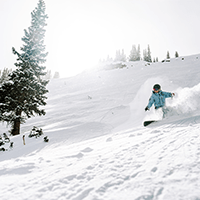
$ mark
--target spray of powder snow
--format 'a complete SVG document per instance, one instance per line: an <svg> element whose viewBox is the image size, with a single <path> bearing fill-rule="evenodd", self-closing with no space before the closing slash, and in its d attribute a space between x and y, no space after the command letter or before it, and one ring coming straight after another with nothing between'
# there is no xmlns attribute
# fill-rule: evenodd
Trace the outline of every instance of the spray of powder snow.
<svg viewBox="0 0 200 200"><path fill-rule="evenodd" d="M194 114L198 112L199 112L200 108L200 82L199 84L191 88L180 88L176 90L176 95L173 101L168 104L169 108L175 112L172 113L177 114Z"/></svg>

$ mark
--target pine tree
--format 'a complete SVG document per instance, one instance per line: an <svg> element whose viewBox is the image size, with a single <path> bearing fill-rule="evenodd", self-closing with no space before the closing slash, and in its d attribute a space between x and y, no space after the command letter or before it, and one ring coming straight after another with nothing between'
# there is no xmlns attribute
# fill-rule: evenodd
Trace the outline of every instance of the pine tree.
<svg viewBox="0 0 200 200"><path fill-rule="evenodd" d="M45 49L44 42L45 31L44 27L47 26L45 22L48 17L45 13L45 4L43 0L39 0L38 6L31 14L32 18L31 25L26 31L25 29L25 36L21 39L25 43L21 49L22 53L18 53L13 47L13 53L18 56L16 66L18 68L9 74L9 81L5 82L0 88L0 120L12 125L11 135L15 135L20 134L20 124L25 122L26 119L36 114L41 115L45 115L45 110L39 107L46 105L45 100L48 98L44 95L49 91L46 88L48 81L40 79L43 75L44 77L46 73L45 71L44 73L45 67L41 65L46 61L45 59L48 53L44 53Z"/></svg>
<svg viewBox="0 0 200 200"><path fill-rule="evenodd" d="M132 47L129 58L129 61L136 61L137 59L137 53L136 46L134 45L132 45Z"/></svg>
<svg viewBox="0 0 200 200"><path fill-rule="evenodd" d="M147 50L145 50L147 49L143 50L143 59L144 61L148 61Z"/></svg>
<svg viewBox="0 0 200 200"><path fill-rule="evenodd" d="M130 52L129 61L140 61L141 60L140 51L140 45L138 45L138 49L137 50L135 45L132 45L132 48Z"/></svg>
<svg viewBox="0 0 200 200"><path fill-rule="evenodd" d="M147 55L147 62L152 62L151 54L150 47L148 44Z"/></svg>
<svg viewBox="0 0 200 200"><path fill-rule="evenodd" d="M120 50L116 51L116 55L114 61L121 61L125 62L126 60L126 56L123 49L122 48L122 52L121 54Z"/></svg>
<svg viewBox="0 0 200 200"><path fill-rule="evenodd" d="M140 61L141 60L140 49L140 45L138 45L137 54L137 61Z"/></svg>
<svg viewBox="0 0 200 200"><path fill-rule="evenodd" d="M152 62L151 53L150 48L149 44L147 50L145 49L143 52L143 60L148 62Z"/></svg>
<svg viewBox="0 0 200 200"><path fill-rule="evenodd" d="M126 62L126 56L124 52L124 49L122 49L121 57L121 61Z"/></svg>
<svg viewBox="0 0 200 200"><path fill-rule="evenodd" d="M114 61L119 61L120 54L120 50L117 50L116 53Z"/></svg>
<svg viewBox="0 0 200 200"><path fill-rule="evenodd" d="M175 58L179 57L179 55L177 51L175 53Z"/></svg>
<svg viewBox="0 0 200 200"><path fill-rule="evenodd" d="M55 79L60 78L60 76L59 72L56 71L54 74L53 78Z"/></svg>
<svg viewBox="0 0 200 200"><path fill-rule="evenodd" d="M167 57L165 58L170 59L170 55L168 50L167 53Z"/></svg>

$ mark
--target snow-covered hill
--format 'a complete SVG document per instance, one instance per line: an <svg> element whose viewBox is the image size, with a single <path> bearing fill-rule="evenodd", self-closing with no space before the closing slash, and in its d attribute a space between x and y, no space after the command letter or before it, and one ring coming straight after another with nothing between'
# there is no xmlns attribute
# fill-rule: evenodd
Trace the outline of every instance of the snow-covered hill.
<svg viewBox="0 0 200 200"><path fill-rule="evenodd" d="M147 65L143 62L128 63L128 68L103 71L86 72L70 78L52 80L48 86L49 91L46 109L47 113L45 116L32 118L22 125L20 136L12 137L10 141L14 142L14 147L5 152L0 152L0 188L1 200L63 200L67 199L74 200L145 200L195 200L200 199L200 93L200 54L181 58L171 59L170 62L158 63ZM175 99L167 99L167 105L170 109L167 118L146 128L142 126L144 119L153 119L158 118L152 108L150 112L143 112L151 94L152 86L156 83L161 84L163 90L176 93ZM42 128L45 136L49 137L49 143L44 143L43 137L35 138L29 138L28 136L33 126ZM23 145L22 135L25 135L25 145ZM5 127L1 127L4 132Z"/></svg>

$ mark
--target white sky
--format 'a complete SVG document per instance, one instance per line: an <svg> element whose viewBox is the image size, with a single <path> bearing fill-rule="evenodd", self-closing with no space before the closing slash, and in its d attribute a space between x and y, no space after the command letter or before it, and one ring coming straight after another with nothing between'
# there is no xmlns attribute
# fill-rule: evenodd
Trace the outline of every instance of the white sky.
<svg viewBox="0 0 200 200"><path fill-rule="evenodd" d="M133 44L141 46L141 54L149 43L153 57L158 57L160 61L165 58L168 50L172 58L177 50L180 56L190 55L200 53L200 28L199 24L200 14L199 10L200 6L200 0L55 0L46 0L46 12L49 17L46 29L47 30L45 39L46 49L49 53L45 66L53 71L59 71L61 75L71 76L81 71L96 64L99 60L107 57L107 55L114 58L117 50L124 49L128 57ZM13 68L17 58L12 53L12 47L14 47L19 51L23 44L21 39L24 35L24 29L27 29L31 23L31 13L37 5L38 0L0 0L0 52L1 58L0 65L0 69L6 68Z"/></svg>

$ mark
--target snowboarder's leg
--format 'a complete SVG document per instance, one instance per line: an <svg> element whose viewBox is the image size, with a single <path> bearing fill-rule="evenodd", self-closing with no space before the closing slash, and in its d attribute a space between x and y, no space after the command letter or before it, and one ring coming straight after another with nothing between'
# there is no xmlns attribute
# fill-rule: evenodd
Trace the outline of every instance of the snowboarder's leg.
<svg viewBox="0 0 200 200"><path fill-rule="evenodd" d="M155 109L155 112L158 119L161 120L163 119L163 112L162 107Z"/></svg>
<svg viewBox="0 0 200 200"><path fill-rule="evenodd" d="M166 118L167 116L168 111L169 113L169 108L165 106L163 108L162 106L163 118Z"/></svg>

